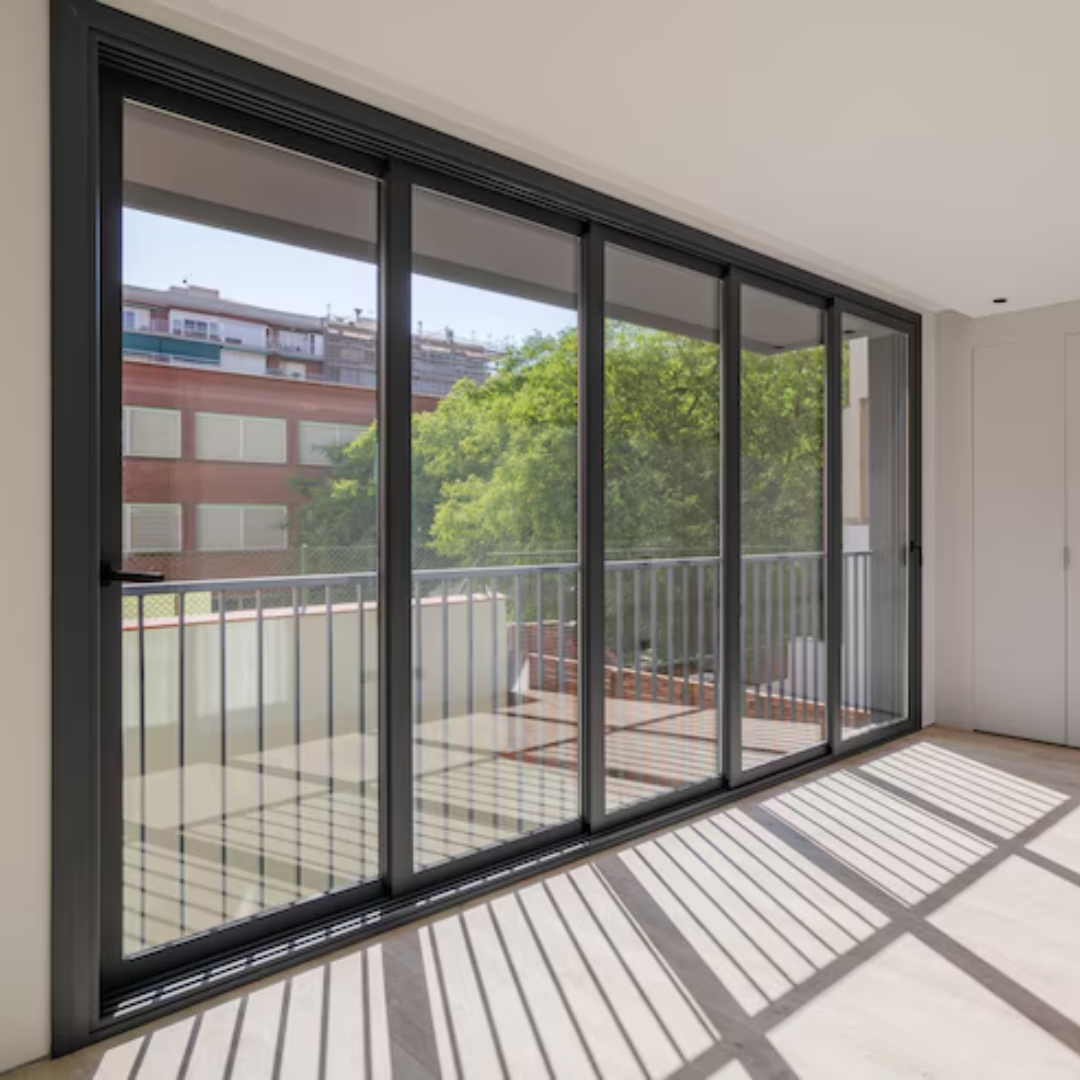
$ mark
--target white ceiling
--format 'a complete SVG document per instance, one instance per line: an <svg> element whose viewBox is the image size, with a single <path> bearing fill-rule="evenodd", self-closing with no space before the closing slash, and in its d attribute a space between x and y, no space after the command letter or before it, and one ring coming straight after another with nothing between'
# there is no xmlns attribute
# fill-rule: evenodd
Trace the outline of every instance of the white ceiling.
<svg viewBox="0 0 1080 1080"><path fill-rule="evenodd" d="M979 315L1080 298L1080 127L1077 123L1080 1L1070 0L542 0L114 0L125 8L707 229L910 305ZM1010 299L1005 310L991 303L998 295Z"/></svg>

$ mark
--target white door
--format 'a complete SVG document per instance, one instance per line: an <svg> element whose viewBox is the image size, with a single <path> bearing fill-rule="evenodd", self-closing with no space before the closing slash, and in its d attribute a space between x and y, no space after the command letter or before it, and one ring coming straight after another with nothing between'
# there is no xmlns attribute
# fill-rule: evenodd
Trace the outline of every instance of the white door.
<svg viewBox="0 0 1080 1080"><path fill-rule="evenodd" d="M1067 646L1067 686L1068 706L1067 741L1070 746L1080 746L1080 565L1075 562L1080 553L1080 335L1068 335L1065 339L1065 377L1066 381L1064 410L1066 418L1066 503L1067 541L1071 551L1070 568L1066 576L1068 625Z"/></svg>
<svg viewBox="0 0 1080 1080"><path fill-rule="evenodd" d="M1020 348L1006 344L976 349L974 359L974 653L975 727L980 730L1057 743L1066 742L1065 446L1065 372L1060 348Z"/></svg>

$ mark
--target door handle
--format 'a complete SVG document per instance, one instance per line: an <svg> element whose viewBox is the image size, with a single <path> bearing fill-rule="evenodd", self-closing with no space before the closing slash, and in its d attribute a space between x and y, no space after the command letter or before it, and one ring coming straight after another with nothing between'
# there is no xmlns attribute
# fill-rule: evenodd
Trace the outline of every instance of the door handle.
<svg viewBox="0 0 1080 1080"><path fill-rule="evenodd" d="M115 583L146 584L163 582L165 578L165 573L154 571L132 571L121 569L117 569L108 564L102 564L100 581L103 586Z"/></svg>

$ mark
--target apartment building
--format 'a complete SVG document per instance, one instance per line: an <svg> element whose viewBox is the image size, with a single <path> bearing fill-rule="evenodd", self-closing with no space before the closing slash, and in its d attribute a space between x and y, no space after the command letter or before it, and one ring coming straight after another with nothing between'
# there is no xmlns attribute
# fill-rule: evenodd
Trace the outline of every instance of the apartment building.
<svg viewBox="0 0 1080 1080"><path fill-rule="evenodd" d="M125 284L123 288L123 349L125 358L200 366L219 371L373 388L376 384L377 322L358 311L349 320L329 314L321 317L278 311L222 297L217 289L191 284L160 290ZM482 383L504 350L498 341L483 342L458 335L449 327L439 333L425 333L419 327L413 338L413 393L442 398L460 378Z"/></svg>
<svg viewBox="0 0 1080 1080"><path fill-rule="evenodd" d="M217 290L191 285L159 290L125 285L123 312L123 545L133 567L163 572L170 579L268 576L298 569L294 548L294 510L305 499L304 484L320 480L330 465L327 448L349 444L376 419L377 324L374 319L315 318L224 299ZM459 339L449 330L441 335L414 335L413 411L433 409L460 378L480 383L489 376L501 353L493 346Z"/></svg>

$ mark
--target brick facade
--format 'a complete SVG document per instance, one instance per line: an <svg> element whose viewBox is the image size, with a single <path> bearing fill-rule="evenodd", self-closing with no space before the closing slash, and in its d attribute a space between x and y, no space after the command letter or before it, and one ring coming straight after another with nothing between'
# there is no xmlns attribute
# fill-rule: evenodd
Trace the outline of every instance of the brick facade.
<svg viewBox="0 0 1080 1080"><path fill-rule="evenodd" d="M327 384L268 376L257 376L127 359L123 365L123 405L178 410L181 414L181 456L175 460L125 456L123 463L123 503L176 504L181 505L183 554L133 554L126 559L130 567L162 569L171 578L247 577L299 572L294 553L273 551L200 553L196 551L196 507L201 504L266 505L295 509L305 497L296 480L317 480L328 473L325 467L300 464L298 425L301 421L367 426L377 418L377 393L369 388ZM196 457L196 414L201 412L283 419L287 426L287 461L283 464L201 461ZM413 411L434 409L439 398L414 394Z"/></svg>
<svg viewBox="0 0 1080 1080"><path fill-rule="evenodd" d="M613 650L605 650L604 696L613 699L652 701L665 702L672 698L676 704L709 710L716 707L716 688L712 682L701 680L697 671L653 674L644 668L636 674L632 661L619 669ZM577 694L579 682L579 659L576 627L565 627L563 633L563 659L560 684L559 650L559 629L557 623L545 622L539 635L535 623L522 624L522 646L536 689L557 693ZM797 697L746 689L744 715L750 718L823 725L825 721L824 703ZM867 712L845 707L841 712L843 726L851 728L864 726L872 720ZM781 679L787 662L783 650L777 650L773 660L773 680ZM543 643L543 665L537 649L538 635ZM511 655L516 655L513 649L513 635L516 629L511 627Z"/></svg>

